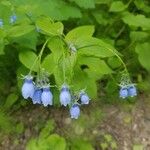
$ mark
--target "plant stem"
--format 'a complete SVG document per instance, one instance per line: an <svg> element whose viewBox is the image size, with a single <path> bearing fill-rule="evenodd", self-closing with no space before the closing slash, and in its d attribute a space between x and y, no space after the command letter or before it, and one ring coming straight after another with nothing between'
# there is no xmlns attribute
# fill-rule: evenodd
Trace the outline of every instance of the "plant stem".
<svg viewBox="0 0 150 150"><path fill-rule="evenodd" d="M39 65L41 69L41 58L46 45L49 40L48 38L45 43L44 43L40 52L36 59L34 61L29 73L30 76L32 72L34 67L38 60L39 60Z"/></svg>

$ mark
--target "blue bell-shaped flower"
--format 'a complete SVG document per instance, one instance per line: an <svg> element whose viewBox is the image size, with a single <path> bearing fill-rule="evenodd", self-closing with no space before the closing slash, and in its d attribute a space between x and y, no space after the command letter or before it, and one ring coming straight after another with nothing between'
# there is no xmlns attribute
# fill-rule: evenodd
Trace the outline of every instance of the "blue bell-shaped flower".
<svg viewBox="0 0 150 150"><path fill-rule="evenodd" d="M35 90L32 98L33 104L41 104L41 100L42 90L40 88L36 88Z"/></svg>
<svg viewBox="0 0 150 150"><path fill-rule="evenodd" d="M60 101L61 105L66 106L71 103L71 96L68 86L64 85L64 87L63 85L60 93Z"/></svg>
<svg viewBox="0 0 150 150"><path fill-rule="evenodd" d="M71 107L70 112L71 118L78 119L78 118L80 114L80 110L79 105L75 104Z"/></svg>
<svg viewBox="0 0 150 150"><path fill-rule="evenodd" d="M128 87L128 95L132 97L137 96L137 90L135 86L133 85L132 85Z"/></svg>
<svg viewBox="0 0 150 150"><path fill-rule="evenodd" d="M121 87L119 94L120 94L120 97L124 99L128 97L128 91L126 87Z"/></svg>
<svg viewBox="0 0 150 150"><path fill-rule="evenodd" d="M25 79L24 83L22 87L22 95L24 98L25 99L32 98L35 90L33 82L33 77L29 76L26 76Z"/></svg>
<svg viewBox="0 0 150 150"><path fill-rule="evenodd" d="M43 87L43 90L41 98L42 103L45 107L49 105L52 105L53 103L52 98L53 100L53 96L51 92L49 87L45 87L44 89Z"/></svg>

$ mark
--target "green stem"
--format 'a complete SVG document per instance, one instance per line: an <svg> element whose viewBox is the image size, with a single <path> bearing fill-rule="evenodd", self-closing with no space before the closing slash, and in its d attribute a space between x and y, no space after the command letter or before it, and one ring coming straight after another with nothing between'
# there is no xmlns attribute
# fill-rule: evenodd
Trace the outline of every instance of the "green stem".
<svg viewBox="0 0 150 150"><path fill-rule="evenodd" d="M45 43L44 43L40 52L36 59L34 61L29 73L30 76L32 72L34 67L38 60L39 60L39 65L41 70L41 58L46 45L49 40L48 38Z"/></svg>
<svg viewBox="0 0 150 150"><path fill-rule="evenodd" d="M65 54L63 50L63 76L64 84L66 82L66 78L65 65Z"/></svg>

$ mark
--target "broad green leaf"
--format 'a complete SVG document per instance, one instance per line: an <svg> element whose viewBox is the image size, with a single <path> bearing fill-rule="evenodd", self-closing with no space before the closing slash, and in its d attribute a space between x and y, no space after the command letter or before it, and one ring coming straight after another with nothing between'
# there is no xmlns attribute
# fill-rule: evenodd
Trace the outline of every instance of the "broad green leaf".
<svg viewBox="0 0 150 150"><path fill-rule="evenodd" d="M137 41L135 42L144 41L150 37L150 34L146 32L140 31L131 31L130 33L130 37L132 41Z"/></svg>
<svg viewBox="0 0 150 150"><path fill-rule="evenodd" d="M61 150L59 149L64 150L65 150L66 146L66 142L64 138L59 136L60 135L54 134L52 135L48 138L49 144L49 148L50 146L52 150Z"/></svg>
<svg viewBox="0 0 150 150"><path fill-rule="evenodd" d="M133 146L133 150L143 150L144 149L144 145L140 144L136 144L134 145Z"/></svg>
<svg viewBox="0 0 150 150"><path fill-rule="evenodd" d="M116 1L112 2L112 3L110 7L109 11L114 12L118 12L122 11L126 9L126 5L121 1Z"/></svg>
<svg viewBox="0 0 150 150"><path fill-rule="evenodd" d="M48 54L50 55L47 55L44 59L42 63L42 68L43 68L50 74L52 74L53 73L55 68L57 64L56 65L53 57L53 54Z"/></svg>
<svg viewBox="0 0 150 150"><path fill-rule="evenodd" d="M5 103L3 107L4 110L7 110L11 108L14 103L18 100L18 95L14 93L13 93L9 95L8 96Z"/></svg>
<svg viewBox="0 0 150 150"><path fill-rule="evenodd" d="M94 0L96 4L108 4L109 5L110 4L112 0Z"/></svg>
<svg viewBox="0 0 150 150"><path fill-rule="evenodd" d="M148 4L147 6L148 0L146 4L146 1L136 0L134 2L134 3L138 9L139 9L147 13L150 13L150 8Z"/></svg>
<svg viewBox="0 0 150 150"><path fill-rule="evenodd" d="M108 24L109 23L109 19L108 21L107 17L105 17L105 16L102 12L98 10L99 11L94 11L92 14L95 18L97 22L101 25L105 25L104 26Z"/></svg>
<svg viewBox="0 0 150 150"><path fill-rule="evenodd" d="M145 16L140 14L134 15L132 13L126 12L125 14L124 12L122 19L124 22L130 26L141 27L144 29L142 30L150 30L150 18L145 17Z"/></svg>
<svg viewBox="0 0 150 150"><path fill-rule="evenodd" d="M86 8L95 8L95 5L94 0L71 0L69 1L74 1L75 3L81 7Z"/></svg>
<svg viewBox="0 0 150 150"><path fill-rule="evenodd" d="M74 139L71 145L71 150L94 150L94 149L90 143L90 142L80 139Z"/></svg>
<svg viewBox="0 0 150 150"><path fill-rule="evenodd" d="M60 58L61 58L63 54L64 49L63 45L64 47L64 44L60 38L58 37L54 38L50 38L52 39L48 42L48 47L51 51L53 55L54 60L56 64L58 63Z"/></svg>
<svg viewBox="0 0 150 150"><path fill-rule="evenodd" d="M117 57L111 57L108 59L108 63L110 67L111 65L111 68L115 69L121 66L122 65L120 61L119 61Z"/></svg>
<svg viewBox="0 0 150 150"><path fill-rule="evenodd" d="M102 60L98 58L88 57L81 57L79 58L77 63L81 66L82 65L86 65L87 67L88 68L84 70L90 70L91 74L95 74L93 75L97 74L99 75L104 74L108 74L112 73L112 71L105 62L105 61Z"/></svg>
<svg viewBox="0 0 150 150"><path fill-rule="evenodd" d="M0 55L4 54L4 40L0 38Z"/></svg>
<svg viewBox="0 0 150 150"><path fill-rule="evenodd" d="M8 30L8 36L13 38L25 35L25 34L29 33L35 29L36 28L32 25L16 25L18 26L14 26Z"/></svg>
<svg viewBox="0 0 150 150"><path fill-rule="evenodd" d="M37 42L38 38L37 40L38 36L37 32L33 31L25 35L17 37L12 39L12 42L18 43L19 45L19 46L31 49L36 50L36 46Z"/></svg>
<svg viewBox="0 0 150 150"><path fill-rule="evenodd" d="M150 54L150 48L149 50L150 46L150 43L145 43L141 44L137 44L136 47L136 52L138 53L138 57L139 61L143 67L147 69L149 72L150 70L150 60L149 62Z"/></svg>
<svg viewBox="0 0 150 150"><path fill-rule="evenodd" d="M12 127L13 123L12 125L12 121L10 117L11 116L9 116L5 113L1 111L0 112L0 129L4 132L9 133L12 129L13 131Z"/></svg>
<svg viewBox="0 0 150 150"><path fill-rule="evenodd" d="M65 80L64 77L64 73L62 68L60 64L55 68L53 75L54 74L55 81L57 86L60 87L61 87Z"/></svg>
<svg viewBox="0 0 150 150"><path fill-rule="evenodd" d="M52 120L48 120L46 123L45 127L44 127L40 133L39 138L44 139L42 138L47 138L54 129L54 121Z"/></svg>
<svg viewBox="0 0 150 150"><path fill-rule="evenodd" d="M90 97L91 98L96 98L97 96L97 85L95 79L94 77L94 79L90 77L89 76L87 72L83 71L82 71L80 67L76 67L75 71L74 72L74 77L72 83L74 92L75 91L80 91L82 89L86 89L86 91Z"/></svg>
<svg viewBox="0 0 150 150"><path fill-rule="evenodd" d="M43 32L49 35L59 35L63 34L63 30L64 28L62 23L61 22L57 22L55 23L48 17L43 17L39 19L38 19L36 23L37 28L42 32Z"/></svg>
<svg viewBox="0 0 150 150"><path fill-rule="evenodd" d="M31 69L31 67L33 71L37 71L38 69L37 59L37 55L33 52L29 50L24 50L20 52L19 55L19 59L23 65L27 67L29 69Z"/></svg>
<svg viewBox="0 0 150 150"><path fill-rule="evenodd" d="M26 150L40 150L38 147L36 139L29 139L31 140L27 143Z"/></svg>
<svg viewBox="0 0 150 150"><path fill-rule="evenodd" d="M78 39L76 42L77 48L78 50L78 54L87 56L98 57L110 57L115 55L115 53L119 54L118 53L115 49L114 47L109 44L106 43L101 40L96 38L90 37L91 38L86 38Z"/></svg>
<svg viewBox="0 0 150 150"><path fill-rule="evenodd" d="M62 65L62 69L64 64L64 66L65 74L67 78L67 82L70 83L74 74L74 69L76 62L77 57L76 53L71 53L71 54L64 59L63 61L63 58L61 63Z"/></svg>
<svg viewBox="0 0 150 150"><path fill-rule="evenodd" d="M94 31L94 26L88 25L90 26L81 26L74 29L69 32L66 36L66 40L70 43L74 43L78 38L85 37L89 37L93 35Z"/></svg>

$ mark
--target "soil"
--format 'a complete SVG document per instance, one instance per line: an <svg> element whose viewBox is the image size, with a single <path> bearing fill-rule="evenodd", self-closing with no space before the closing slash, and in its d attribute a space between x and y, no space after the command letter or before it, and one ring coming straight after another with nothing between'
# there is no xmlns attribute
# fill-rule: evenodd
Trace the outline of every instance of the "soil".
<svg viewBox="0 0 150 150"><path fill-rule="evenodd" d="M102 121L97 121L94 128L92 133L95 139L103 134L110 134L115 140L117 144L119 150L133 150L134 145L141 145L143 150L150 150L150 96L140 96L135 104L113 105L104 105L100 104L100 108L104 115L103 119L99 119ZM32 138L37 137L46 120L52 118L55 120L56 126L55 132L65 137L64 131L67 132L68 124L71 125L75 123L70 120L67 109L61 108L43 108L42 106L28 105L13 114L13 116L18 122L22 122L24 125L24 132L18 135L14 134L4 136L0 145L0 150L25 150L26 145L28 141ZM88 111L95 108L97 106L97 102L95 102L83 110L84 114L88 115ZM100 150L99 146L94 148L97 150ZM109 147L108 150L112 150ZM90 117L89 120L90 122ZM134 149L137 150L139 149Z"/></svg>

